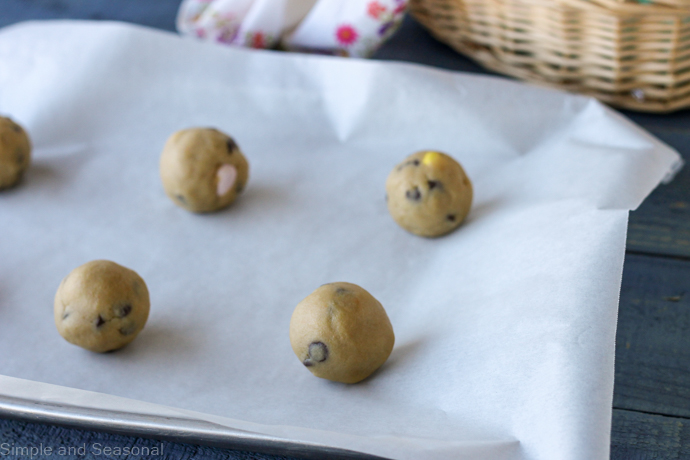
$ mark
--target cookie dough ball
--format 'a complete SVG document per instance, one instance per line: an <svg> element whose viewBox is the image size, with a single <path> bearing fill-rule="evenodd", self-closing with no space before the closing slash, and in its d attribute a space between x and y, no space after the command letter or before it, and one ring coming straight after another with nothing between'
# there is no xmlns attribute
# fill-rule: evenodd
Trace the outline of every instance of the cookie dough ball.
<svg viewBox="0 0 690 460"><path fill-rule="evenodd" d="M31 160L31 146L29 138L24 129L9 118L4 117L0 117L0 190L14 186L19 182L23 174L30 164Z"/></svg>
<svg viewBox="0 0 690 460"><path fill-rule="evenodd" d="M230 205L243 190L248 180L248 162L232 138L216 129L210 128L193 128L176 132L166 142L160 160L160 173L164 188L168 196L178 205L190 211L200 213L217 211Z"/></svg>
<svg viewBox="0 0 690 460"><path fill-rule="evenodd" d="M74 269L61 283L56 294L54 304L54 315L58 332L70 343L95 352L106 352L118 349L133 341L144 326L148 318L150 306L148 289L144 281L137 273L116 263L105 260L94 260Z"/></svg>
<svg viewBox="0 0 690 460"><path fill-rule="evenodd" d="M434 237L449 233L461 224L469 212L471 206L473 191L471 183L462 167L451 156L435 151L421 151L409 156L391 172L386 182L386 193L388 208L392 217L401 227L419 236Z"/></svg>
<svg viewBox="0 0 690 460"><path fill-rule="evenodd" d="M369 292L354 284L341 282L322 285L298 304L293 313L290 325L290 340L294 352L300 360L315 376L344 383L356 383L368 377L386 361L392 351L395 339L391 323L383 307Z"/></svg>

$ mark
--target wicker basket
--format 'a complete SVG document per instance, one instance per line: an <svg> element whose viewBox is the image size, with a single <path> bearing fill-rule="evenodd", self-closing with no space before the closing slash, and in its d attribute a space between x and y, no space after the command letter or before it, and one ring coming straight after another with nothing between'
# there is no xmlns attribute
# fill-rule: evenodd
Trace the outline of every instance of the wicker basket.
<svg viewBox="0 0 690 460"><path fill-rule="evenodd" d="M650 112L669 112L690 106L690 0L648 0L644 2L617 0L410 0L410 9L413 15L440 40L492 70L531 82L589 95L616 106Z"/></svg>

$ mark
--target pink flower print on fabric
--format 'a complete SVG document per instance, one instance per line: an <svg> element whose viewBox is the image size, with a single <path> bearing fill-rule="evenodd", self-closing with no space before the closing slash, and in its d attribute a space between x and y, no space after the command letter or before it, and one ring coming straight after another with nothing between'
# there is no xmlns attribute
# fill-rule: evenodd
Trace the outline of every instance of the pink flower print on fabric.
<svg viewBox="0 0 690 460"><path fill-rule="evenodd" d="M222 26L219 30L216 40L221 43L228 44L232 44L237 36L238 30L238 26Z"/></svg>
<svg viewBox="0 0 690 460"><path fill-rule="evenodd" d="M378 12L378 17L376 18L381 24L378 30L378 34L381 39L384 39L391 35L398 27L402 21L403 15L407 6L407 2L404 0L395 0L395 7L389 11L384 5L382 11Z"/></svg>
<svg viewBox="0 0 690 460"><path fill-rule="evenodd" d="M251 45L254 48L265 48L266 46L266 41L263 33L259 32L258 32L254 34L252 38Z"/></svg>
<svg viewBox="0 0 690 460"><path fill-rule="evenodd" d="M271 36L264 33L260 31L254 32L247 32L245 42L246 46L257 49L266 48L268 47L270 42L273 40Z"/></svg>
<svg viewBox="0 0 690 460"><path fill-rule="evenodd" d="M347 24L345 24L338 27L336 31L336 38L338 42L342 45L346 47L353 45L357 40L359 36L355 28Z"/></svg>
<svg viewBox="0 0 690 460"><path fill-rule="evenodd" d="M379 1L372 1L368 4L367 8L367 12L369 16L375 19L379 19L382 13L386 12L386 7L378 2Z"/></svg>
<svg viewBox="0 0 690 460"><path fill-rule="evenodd" d="M212 15L213 24L213 28L215 32L215 40L220 43L228 44L232 44L237 37L239 31L240 21L233 13L222 13L214 11Z"/></svg>
<svg viewBox="0 0 690 460"><path fill-rule="evenodd" d="M344 56L369 57L399 27L409 0L182 0L176 23L180 32L205 40L240 46L256 48L271 48L279 44L285 49L334 54Z"/></svg>
<svg viewBox="0 0 690 460"><path fill-rule="evenodd" d="M398 15L404 12L407 6L407 4L405 0L396 0L397 5L393 12L394 15Z"/></svg>

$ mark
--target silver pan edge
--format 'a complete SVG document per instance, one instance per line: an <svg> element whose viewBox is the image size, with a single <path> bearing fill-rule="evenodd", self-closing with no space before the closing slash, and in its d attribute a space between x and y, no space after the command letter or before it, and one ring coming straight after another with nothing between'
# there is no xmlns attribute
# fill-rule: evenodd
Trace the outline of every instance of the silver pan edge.
<svg viewBox="0 0 690 460"><path fill-rule="evenodd" d="M384 458L347 450L310 443L298 442L253 432L233 429L209 422L186 418L164 417L96 409L70 405L49 403L0 395L0 417L29 422L52 424L72 428L99 431L114 434L142 437L180 443L200 444L236 450L259 452L269 454L300 457L312 459L331 458L335 459L380 460Z"/></svg>

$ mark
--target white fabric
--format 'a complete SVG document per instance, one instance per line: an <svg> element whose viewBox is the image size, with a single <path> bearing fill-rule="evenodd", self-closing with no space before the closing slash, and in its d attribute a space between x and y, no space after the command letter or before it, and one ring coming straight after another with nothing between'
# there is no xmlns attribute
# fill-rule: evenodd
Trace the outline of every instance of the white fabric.
<svg viewBox="0 0 690 460"><path fill-rule="evenodd" d="M280 44L287 49L363 57L370 56L400 25L408 0L184 0L178 13L177 26L181 33L220 43L257 48L270 48Z"/></svg>

